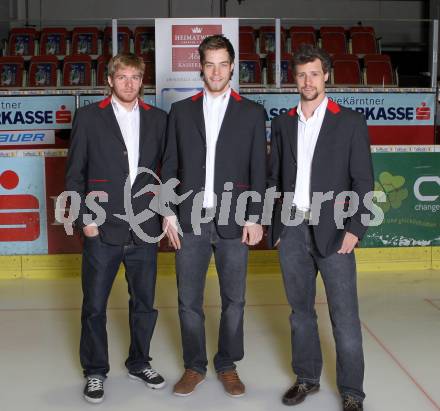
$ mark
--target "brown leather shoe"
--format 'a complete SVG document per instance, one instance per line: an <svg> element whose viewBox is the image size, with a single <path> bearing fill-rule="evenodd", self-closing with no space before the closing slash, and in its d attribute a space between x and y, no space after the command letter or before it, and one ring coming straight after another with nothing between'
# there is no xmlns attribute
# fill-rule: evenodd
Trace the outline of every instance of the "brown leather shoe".
<svg viewBox="0 0 440 411"><path fill-rule="evenodd" d="M235 369L223 371L217 373L219 379L222 383L225 390L228 395L232 397L242 397L245 393L245 386L240 379Z"/></svg>
<svg viewBox="0 0 440 411"><path fill-rule="evenodd" d="M186 369L180 380L174 385L173 393L178 396L188 396L192 394L197 386L201 384L205 379L205 375L202 374L190 369Z"/></svg>

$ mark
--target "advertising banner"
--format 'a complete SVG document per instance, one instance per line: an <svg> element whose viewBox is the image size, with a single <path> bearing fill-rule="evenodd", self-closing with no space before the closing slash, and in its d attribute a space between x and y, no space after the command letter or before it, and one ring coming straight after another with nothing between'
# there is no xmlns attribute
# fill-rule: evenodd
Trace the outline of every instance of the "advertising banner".
<svg viewBox="0 0 440 411"><path fill-rule="evenodd" d="M43 145L51 145L55 144L55 130L39 130L35 131L29 130L24 131L0 131L0 146L11 146L18 147L16 146Z"/></svg>
<svg viewBox="0 0 440 411"><path fill-rule="evenodd" d="M99 102L106 98L106 96L102 95L81 95L79 99L80 108L90 104L97 102ZM150 105L155 106L155 95L144 95L144 99L143 97L144 102Z"/></svg>
<svg viewBox="0 0 440 411"><path fill-rule="evenodd" d="M155 19L155 39L161 38L161 46L156 48L156 98L157 106L169 112L172 103L197 93L202 87L202 81L200 77L200 69L198 46L208 35L223 34L231 41L238 58L238 19L224 18L187 18L179 19ZM232 87L238 91L238 70L235 70L231 83Z"/></svg>
<svg viewBox="0 0 440 411"><path fill-rule="evenodd" d="M417 246L440 245L440 153L430 152L426 153L373 153L373 161L375 177L375 190L384 192L386 196L386 202L378 203L384 214L384 221L380 226L370 227L362 243L362 247L405 246Z"/></svg>
<svg viewBox="0 0 440 411"><path fill-rule="evenodd" d="M66 164L66 157L46 157L45 162L46 190L47 220L48 254L71 253L80 253L82 249L80 238L75 230L72 236L66 234L63 224L56 221L55 214L56 199L65 189L64 177ZM67 214L70 211L66 210Z"/></svg>
<svg viewBox="0 0 440 411"><path fill-rule="evenodd" d="M6 157L1 159L0 174L0 255L15 254L47 254L48 250L47 241L47 228L44 159L43 157Z"/></svg>
<svg viewBox="0 0 440 411"><path fill-rule="evenodd" d="M434 144L435 132L434 126L435 112L435 93L333 93L326 94L333 100L339 104L365 114L372 144L388 145L405 144ZM270 127L270 121L277 116L288 111L299 103L299 94L246 94L245 96L265 106L267 127Z"/></svg>
<svg viewBox="0 0 440 411"><path fill-rule="evenodd" d="M363 113L366 117L369 128L372 145L433 145L435 137L435 94L428 93L328 93L329 97L338 103ZM21 97L0 97L0 149L41 148L45 146L67 147L70 130L75 108L75 96L23 96ZM270 121L298 104L299 94L260 93L262 94L243 94L249 98L265 106L268 140L270 137ZM161 95L167 97L168 110L171 102L177 101L194 94L200 90L202 84L197 72L196 80L191 82L176 78L172 87L163 87ZM106 97L102 94L80 96L80 107L100 101ZM156 95L145 95L144 100L147 104L156 105ZM179 44L184 40L178 40Z"/></svg>
<svg viewBox="0 0 440 411"><path fill-rule="evenodd" d="M45 96L37 95L39 96L0 96L0 149L8 150L13 149L15 150L33 148L56 147L67 147L75 105L75 96L59 96L55 95Z"/></svg>
<svg viewBox="0 0 440 411"><path fill-rule="evenodd" d="M0 131L19 130L41 130L70 129L72 124L72 118L75 107L75 96L20 96L16 97L6 96L0 96Z"/></svg>

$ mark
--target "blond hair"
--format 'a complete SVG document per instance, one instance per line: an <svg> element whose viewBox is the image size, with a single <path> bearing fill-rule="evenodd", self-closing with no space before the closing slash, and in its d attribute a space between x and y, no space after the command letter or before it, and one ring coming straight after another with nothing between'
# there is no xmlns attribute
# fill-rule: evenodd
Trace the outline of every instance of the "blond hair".
<svg viewBox="0 0 440 411"><path fill-rule="evenodd" d="M144 75L145 67L145 63L143 59L133 53L122 53L114 56L109 60L108 65L108 77L113 77L117 70L121 68L130 67L139 70L142 76ZM112 88L108 83L108 79L106 79L106 94L112 94ZM143 85L139 91L139 96L142 97L143 95Z"/></svg>

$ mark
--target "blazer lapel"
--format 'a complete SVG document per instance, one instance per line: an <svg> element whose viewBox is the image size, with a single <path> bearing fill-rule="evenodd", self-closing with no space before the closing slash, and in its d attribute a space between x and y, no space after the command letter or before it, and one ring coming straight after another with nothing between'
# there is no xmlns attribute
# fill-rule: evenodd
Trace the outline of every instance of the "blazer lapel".
<svg viewBox="0 0 440 411"><path fill-rule="evenodd" d="M204 142L206 143L206 135L205 124L203 108L203 92L200 93L193 97L194 111L193 109L194 120L200 133L200 135Z"/></svg>
<svg viewBox="0 0 440 411"><path fill-rule="evenodd" d="M297 149L298 129L298 115L295 116L291 118L290 117L289 132L290 132L289 139L291 149L293 157L294 157L295 161L297 161Z"/></svg>
<svg viewBox="0 0 440 411"><path fill-rule="evenodd" d="M333 130L336 127L338 119L337 113L333 113L327 109L321 127L316 144L312 161L312 165L314 160L320 152L330 145L327 141L332 136Z"/></svg>
<svg viewBox="0 0 440 411"><path fill-rule="evenodd" d="M222 123L219 131L218 140L221 140L223 135L228 132L229 128L230 127L234 128L239 123L239 119L237 117L240 111L240 104L232 94L232 89L231 93Z"/></svg>
<svg viewBox="0 0 440 411"><path fill-rule="evenodd" d="M288 134L288 138L293 157L294 157L295 161L297 161L297 150L298 128L298 116L296 107L291 109L288 113L288 124L287 128Z"/></svg>
<svg viewBox="0 0 440 411"><path fill-rule="evenodd" d="M147 138L146 134L148 130L146 127L148 119L147 118L148 114L145 110L140 107L139 108L139 161L140 163L141 159L142 148L145 143L145 141Z"/></svg>
<svg viewBox="0 0 440 411"><path fill-rule="evenodd" d="M114 137L125 147L125 143L118 123L114 113L113 110L111 103L106 106L106 107L102 109L101 113L102 115L105 119L106 124L110 125L109 129Z"/></svg>

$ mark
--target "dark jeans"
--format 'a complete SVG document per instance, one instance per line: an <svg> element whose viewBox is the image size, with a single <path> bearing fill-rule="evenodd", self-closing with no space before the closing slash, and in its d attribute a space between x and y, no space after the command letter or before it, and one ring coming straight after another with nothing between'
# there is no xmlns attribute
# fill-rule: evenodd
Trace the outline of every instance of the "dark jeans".
<svg viewBox="0 0 440 411"><path fill-rule="evenodd" d="M85 376L92 375L100 375L105 376L109 371L108 349L106 325L106 311L108 298L121 261L124 265L130 298L129 303L130 348L128 357L125 364L129 371L135 372L144 369L152 359L149 355L150 343L158 315L157 310L153 308L154 301L157 265L157 244L135 245L131 239L123 246L105 244L98 236L91 238L85 238L82 263L82 277L83 299L81 322L82 322L80 349L80 358Z"/></svg>
<svg viewBox="0 0 440 411"><path fill-rule="evenodd" d="M315 309L316 282L317 270L319 270L324 283L335 342L337 359L337 385L341 395L350 395L361 401L365 396L363 389L364 364L361 329L359 315L356 281L356 266L354 253L346 254L333 254L323 258L315 247L312 227L304 223L295 227L285 227L281 235L279 254L287 298L292 309L290 317L292 349L292 367L299 381L318 383L320 378L323 363Z"/></svg>
<svg viewBox="0 0 440 411"><path fill-rule="evenodd" d="M212 253L214 252L216 267L218 273L222 305L218 344L218 351L214 358L214 367L217 372L235 368L234 362L242 359L244 354L243 343L243 325L248 247L241 242L241 238L231 239L224 239L219 236L214 222L209 222L201 225L201 235L196 235L192 233L184 233L181 245L181 249L176 252L176 268L178 291L178 299L183 351L184 367L205 374L207 365L203 304L203 299L206 275Z"/></svg>

